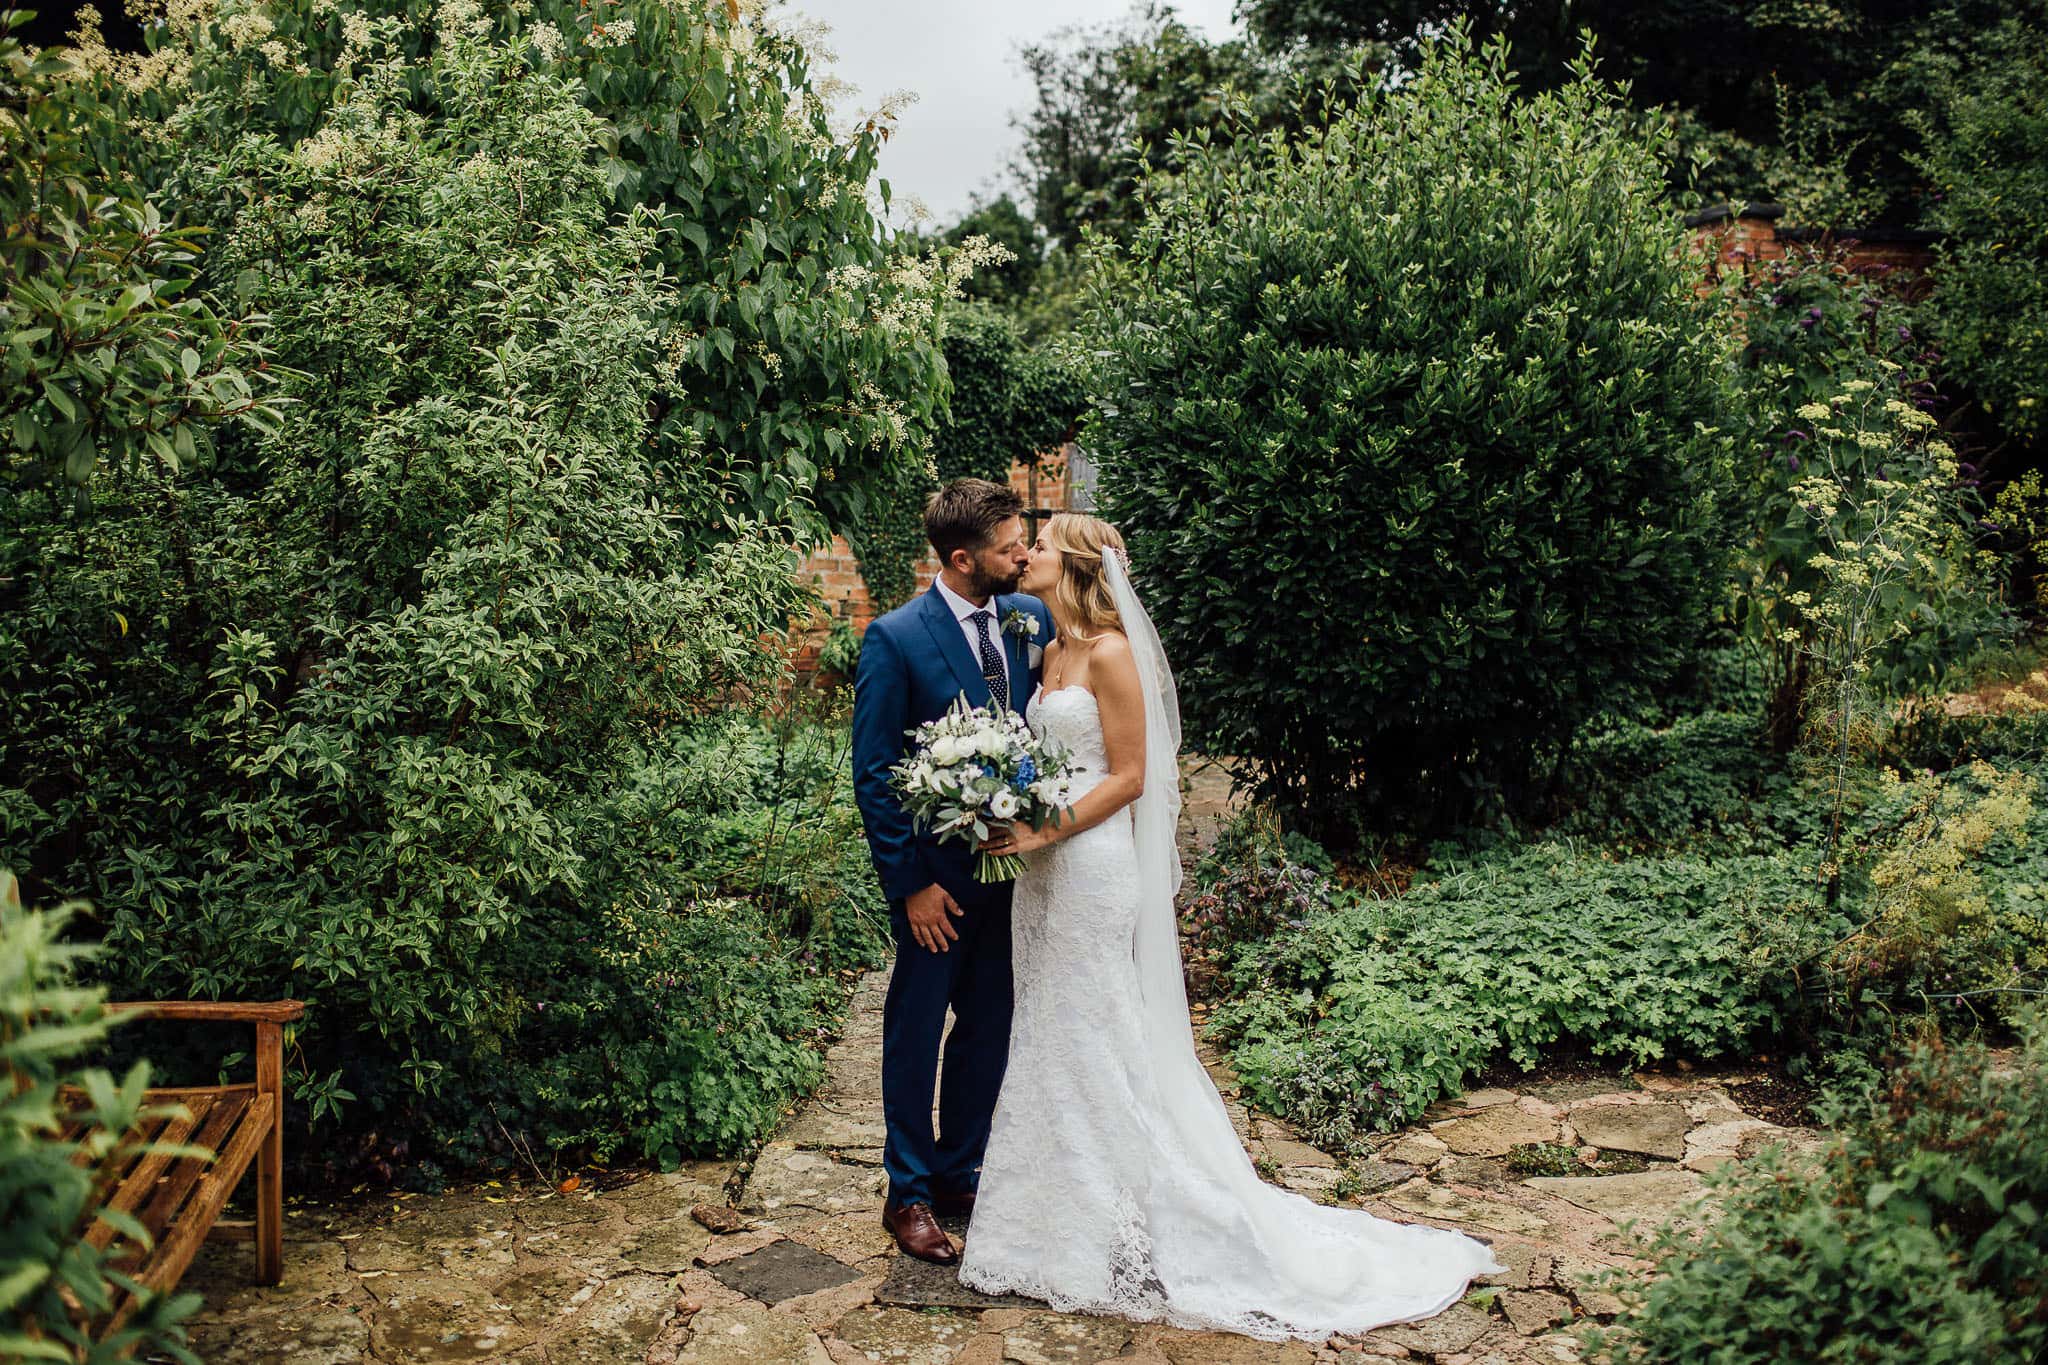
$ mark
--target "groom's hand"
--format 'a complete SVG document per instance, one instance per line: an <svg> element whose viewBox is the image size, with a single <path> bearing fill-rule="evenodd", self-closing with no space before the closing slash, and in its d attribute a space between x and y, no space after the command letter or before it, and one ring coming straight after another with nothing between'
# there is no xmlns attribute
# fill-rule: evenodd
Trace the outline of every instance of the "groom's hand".
<svg viewBox="0 0 2048 1365"><path fill-rule="evenodd" d="M958 936L948 916L961 916L964 912L954 899L939 885L935 883L908 897L906 906L911 935L919 945L932 952L947 953L949 941L957 941Z"/></svg>

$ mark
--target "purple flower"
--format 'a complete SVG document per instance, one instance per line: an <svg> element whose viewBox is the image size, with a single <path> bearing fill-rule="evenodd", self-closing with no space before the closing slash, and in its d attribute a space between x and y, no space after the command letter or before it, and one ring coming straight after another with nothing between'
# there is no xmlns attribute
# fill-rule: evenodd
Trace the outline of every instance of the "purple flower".
<svg viewBox="0 0 2048 1365"><path fill-rule="evenodd" d="M1902 325L1896 329L1897 335L1901 341L1910 341L1912 338L1912 333L1910 328Z"/></svg>
<svg viewBox="0 0 2048 1365"><path fill-rule="evenodd" d="M1788 472L1797 472L1800 466L1800 462L1796 454L1787 453L1786 458Z"/></svg>
<svg viewBox="0 0 2048 1365"><path fill-rule="evenodd" d="M1787 439L1807 440L1811 439L1808 433L1795 429L1791 429L1786 432Z"/></svg>

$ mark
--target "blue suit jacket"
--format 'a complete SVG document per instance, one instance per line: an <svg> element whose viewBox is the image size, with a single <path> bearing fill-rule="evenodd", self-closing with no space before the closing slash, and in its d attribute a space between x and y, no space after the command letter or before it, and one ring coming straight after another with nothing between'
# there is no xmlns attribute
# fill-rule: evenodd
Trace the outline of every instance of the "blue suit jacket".
<svg viewBox="0 0 2048 1365"><path fill-rule="evenodd" d="M886 897L900 900L937 882L957 899L988 894L971 876L971 846L959 840L944 842L917 832L889 783L889 771L909 749L908 730L941 716L961 694L975 707L988 705L990 689L956 619L936 586L871 623L864 634L855 684L853 751L855 793L874 865ZM1006 631L1000 637L1008 666L1011 706L1020 713L1029 702L1038 672L1029 664L1027 642ZM1054 638L1050 612L1035 596L1004 593L993 598L997 630L1008 611L1021 609L1040 621L1040 634L1028 644L1046 645Z"/></svg>

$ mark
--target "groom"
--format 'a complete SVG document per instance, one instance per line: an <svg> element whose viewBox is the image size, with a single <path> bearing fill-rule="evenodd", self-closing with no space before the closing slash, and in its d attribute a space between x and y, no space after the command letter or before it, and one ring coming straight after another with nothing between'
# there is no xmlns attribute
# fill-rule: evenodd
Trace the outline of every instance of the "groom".
<svg viewBox="0 0 2048 1365"><path fill-rule="evenodd" d="M927 503L924 529L942 569L930 591L871 623L863 640L856 682L853 733L855 791L874 865L889 903L897 953L884 1007L882 1079L889 1191L882 1218L904 1252L929 1261L952 1264L959 1253L935 1217L970 1213L1007 1054L1012 1005L1010 883L976 883L971 873L972 848L917 832L890 785L889 772L909 748L906 731L940 717L959 695L976 707L999 701L1021 712L1032 694L1042 643L1052 639L1050 612L1034 597L1012 594L1029 558L1021 500L1009 487L971 477L946 484ZM947 1008L955 1019L945 1047L938 1134L931 1114ZM1038 623L1037 637L1002 626L1014 613Z"/></svg>

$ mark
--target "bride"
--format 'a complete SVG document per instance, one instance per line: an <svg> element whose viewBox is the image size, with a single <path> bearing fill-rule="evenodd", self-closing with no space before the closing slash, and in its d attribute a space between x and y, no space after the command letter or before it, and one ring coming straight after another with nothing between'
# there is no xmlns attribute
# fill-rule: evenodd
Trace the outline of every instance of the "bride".
<svg viewBox="0 0 2048 1365"><path fill-rule="evenodd" d="M1461 1298L1471 1278L1500 1270L1487 1246L1456 1233L1383 1221L1361 1211L1324 1207L1260 1180L1194 1050L1176 933L1179 718L1173 680L1152 625L1130 586L1121 534L1095 517L1057 514L1036 539L1020 589L1047 601L1058 629L1026 716L1035 731L1068 747L1078 768L1071 818L1040 831L1020 826L991 836L990 849L1026 855L1013 900L1014 1011L1009 1056L959 1273L963 1283L988 1293L1023 1293L1059 1308L1269 1338L1320 1338L1433 1315Z"/></svg>

